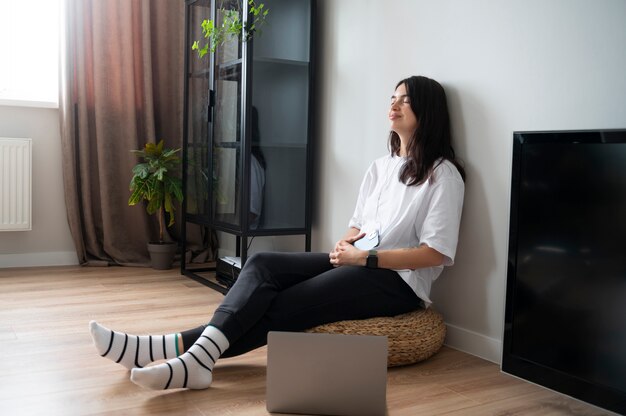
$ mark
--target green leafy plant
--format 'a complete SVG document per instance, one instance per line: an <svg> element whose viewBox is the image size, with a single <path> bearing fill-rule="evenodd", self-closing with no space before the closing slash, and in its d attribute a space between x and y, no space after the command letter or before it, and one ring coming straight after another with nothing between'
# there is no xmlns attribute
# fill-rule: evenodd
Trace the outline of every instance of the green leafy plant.
<svg viewBox="0 0 626 416"><path fill-rule="evenodd" d="M223 16L222 24L218 26L212 19L204 19L201 24L204 38L209 41L201 47L200 42L196 40L192 46L192 50L196 50L200 58L204 57L208 52L214 53L218 47L235 36L239 37L244 41L248 41L261 26L265 24L265 20L269 11L262 2L257 6L254 0L249 0L248 2L251 19L244 24L241 18L240 10L230 9L220 9Z"/></svg>
<svg viewBox="0 0 626 416"><path fill-rule="evenodd" d="M165 212L169 215L168 227L174 224L174 201L183 202L182 182L178 174L178 169L180 164L179 149L165 149L163 139L158 144L152 143L147 143L142 150L131 150L138 157L143 160L132 168L133 176L130 183L131 194L128 201L129 206L133 206L143 200L147 201L146 210L151 215L158 213L159 225L159 243L164 242L165 222Z"/></svg>

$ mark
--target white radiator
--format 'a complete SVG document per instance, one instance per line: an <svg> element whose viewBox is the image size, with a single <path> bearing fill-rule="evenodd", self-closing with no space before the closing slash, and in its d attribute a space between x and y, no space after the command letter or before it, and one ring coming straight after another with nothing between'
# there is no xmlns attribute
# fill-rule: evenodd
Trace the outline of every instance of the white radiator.
<svg viewBox="0 0 626 416"><path fill-rule="evenodd" d="M31 139L25 138L0 138L0 231L24 231L31 230L32 226L31 204L32 170Z"/></svg>

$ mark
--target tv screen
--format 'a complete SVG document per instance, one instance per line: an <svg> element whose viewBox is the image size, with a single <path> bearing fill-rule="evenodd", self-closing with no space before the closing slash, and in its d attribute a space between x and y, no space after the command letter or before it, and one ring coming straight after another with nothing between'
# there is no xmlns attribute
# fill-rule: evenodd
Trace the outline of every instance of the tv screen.
<svg viewBox="0 0 626 416"><path fill-rule="evenodd" d="M615 412L626 414L626 130L600 130L596 131L514 132L506 305L502 368L506 372Z"/></svg>

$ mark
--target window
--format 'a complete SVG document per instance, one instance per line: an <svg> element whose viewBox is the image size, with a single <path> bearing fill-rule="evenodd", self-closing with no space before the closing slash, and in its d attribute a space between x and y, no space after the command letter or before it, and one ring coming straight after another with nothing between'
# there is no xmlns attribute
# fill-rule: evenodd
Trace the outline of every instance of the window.
<svg viewBox="0 0 626 416"><path fill-rule="evenodd" d="M1 0L0 5L0 104L19 105L30 105L56 108L58 100L58 74L60 21L62 0Z"/></svg>

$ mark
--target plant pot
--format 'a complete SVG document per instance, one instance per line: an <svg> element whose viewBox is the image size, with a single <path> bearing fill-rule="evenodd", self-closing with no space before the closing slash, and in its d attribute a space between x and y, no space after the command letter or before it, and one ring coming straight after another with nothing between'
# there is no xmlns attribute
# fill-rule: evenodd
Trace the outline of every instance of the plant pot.
<svg viewBox="0 0 626 416"><path fill-rule="evenodd" d="M147 244L149 253L150 255L152 268L158 270L167 270L172 268L174 257L177 247L177 243L171 242L152 242Z"/></svg>

